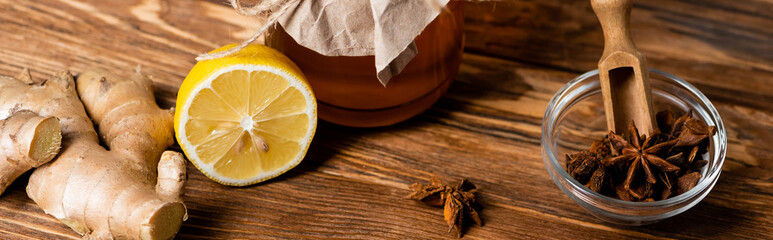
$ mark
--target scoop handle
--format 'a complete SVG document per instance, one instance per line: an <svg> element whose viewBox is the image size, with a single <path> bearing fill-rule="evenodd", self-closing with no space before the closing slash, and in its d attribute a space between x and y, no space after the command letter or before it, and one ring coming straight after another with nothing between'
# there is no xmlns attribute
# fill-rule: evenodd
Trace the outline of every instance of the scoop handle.
<svg viewBox="0 0 773 240"><path fill-rule="evenodd" d="M618 51L630 53L635 56L640 56L639 52L636 48L633 42L630 30L630 15L632 7L632 0L591 0L591 4L594 11L602 26L605 41L602 61L610 54Z"/></svg>
<svg viewBox="0 0 773 240"><path fill-rule="evenodd" d="M605 41L603 54L599 62L599 77L604 98L605 113L609 130L621 133L625 131L630 124L634 122L639 131L648 134L657 128L655 122L648 71L645 57L634 44L630 30L630 15L632 8L632 0L591 0L592 7L602 26Z"/></svg>

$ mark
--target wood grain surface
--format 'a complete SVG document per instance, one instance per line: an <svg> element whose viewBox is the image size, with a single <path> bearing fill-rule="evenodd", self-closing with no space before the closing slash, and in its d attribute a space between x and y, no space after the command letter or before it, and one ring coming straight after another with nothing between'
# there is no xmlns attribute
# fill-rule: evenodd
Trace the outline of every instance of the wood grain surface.
<svg viewBox="0 0 773 240"><path fill-rule="evenodd" d="M637 238L773 238L773 149L769 148L773 135L773 0L726 1L722 0L635 0L631 26L634 40L653 67L675 74L695 85L714 102L727 127L729 147L723 172L713 191L702 202L686 212L662 222L641 227L626 227L606 223L587 214L554 185L544 166L540 152L541 120L549 99L566 82L581 73L595 68L603 48L602 32L587 0L518 0L466 5L466 53L458 76L446 96L427 112L395 126L370 129L352 129L321 122L307 157L298 167L275 179L248 188L225 187L209 180L189 163L189 179L184 192L190 216L178 234L178 239L339 238L450 239L441 211L404 198L411 183L427 181L432 174L451 182L466 177L479 186L485 226L468 228L463 238L484 239L558 238L562 239ZM196 55L250 36L258 19L238 15L220 0L206 1L118 0L0 0L0 74L13 75L27 66L35 78L43 78L66 69L77 72L94 65L129 74L138 65L156 81L158 101L163 108L173 106L177 88L194 63ZM25 194L26 175L0 196L0 239L79 239L76 233L39 209Z"/></svg>

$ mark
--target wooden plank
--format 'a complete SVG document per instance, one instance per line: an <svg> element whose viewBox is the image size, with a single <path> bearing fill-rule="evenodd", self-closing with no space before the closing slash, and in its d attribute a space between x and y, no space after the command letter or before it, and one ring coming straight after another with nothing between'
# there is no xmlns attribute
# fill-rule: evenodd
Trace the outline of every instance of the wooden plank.
<svg viewBox="0 0 773 240"><path fill-rule="evenodd" d="M634 1L634 8L631 14L632 35L637 46L646 56L650 67L666 71L687 80L695 85L711 99L759 109L772 110L773 106L769 102L773 101L773 48L771 41L773 37L773 1L743 1L703 0L684 1L668 0ZM603 36L599 22L595 17L588 0L557 0L537 1L516 0L485 2L467 5L465 26L467 51L569 70L579 73L596 68L603 49Z"/></svg>
<svg viewBox="0 0 773 240"><path fill-rule="evenodd" d="M224 6L203 1L160 1L156 0L132 1L88 1L84 2L72 0L50 1L22 1L0 0L4 14L0 14L0 21L4 34L0 52L0 73L12 74L26 67L31 69L34 78L40 79L66 69L76 72L81 71L90 66L98 66L129 74L138 66L142 66L143 72L150 75L156 83L156 92L162 96L159 100L162 107L170 107L173 103L177 88L195 62L194 57L223 45L237 42L253 33L247 25L256 19L241 16Z"/></svg>
<svg viewBox="0 0 773 240"><path fill-rule="evenodd" d="M605 223L589 215L554 186L543 165L540 152L541 121L547 103L556 90L579 73L594 67L601 53L600 28L585 1L517 1L497 3L496 13L488 5L467 4L467 45L472 54L466 54L457 80L443 99L425 114L391 127L372 129L351 129L322 122L306 159L295 169L269 182L243 188L223 187L211 181L190 165L185 199L191 214L178 235L183 239L286 238L349 238L428 239L451 238L443 221L442 210L404 199L412 182L425 182L431 174L452 182L466 176L479 186L485 226L468 228L467 239L540 238L704 238L708 237L773 238L773 151L763 144L773 141L772 74L770 29L771 13L761 11L771 3L754 1L747 4L718 1L659 1L636 1L633 19L635 40L655 67L684 76L712 99L726 123L730 145L724 171L712 193L693 209L661 223L642 227L624 227ZM160 103L167 108L173 105L177 87L194 63L195 55L249 36L253 19L239 16L225 5L203 1L85 1L63 0L20 1L0 0L0 74L13 75L25 66L31 69L35 78L43 78L65 68L77 72L93 64L129 74L138 65L155 80ZM0 239L79 238L73 231L44 213L25 195L23 177L0 197ZM728 42L741 35L739 47ZM516 60L522 63L488 57L482 54Z"/></svg>

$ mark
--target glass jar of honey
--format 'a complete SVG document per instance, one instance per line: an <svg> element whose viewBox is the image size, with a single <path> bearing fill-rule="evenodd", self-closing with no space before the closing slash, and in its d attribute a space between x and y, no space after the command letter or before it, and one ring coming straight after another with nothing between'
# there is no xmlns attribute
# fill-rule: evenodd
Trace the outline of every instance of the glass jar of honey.
<svg viewBox="0 0 773 240"><path fill-rule="evenodd" d="M318 114L321 119L340 125L356 127L374 127L391 125L410 118L430 108L447 89L455 77L461 61L464 43L463 24L463 1L450 1L445 8L414 40L418 52L400 73L392 77L385 87L377 79L374 56L326 56L300 45L279 26L267 35L266 44L282 52L299 66L307 78L318 100Z"/></svg>

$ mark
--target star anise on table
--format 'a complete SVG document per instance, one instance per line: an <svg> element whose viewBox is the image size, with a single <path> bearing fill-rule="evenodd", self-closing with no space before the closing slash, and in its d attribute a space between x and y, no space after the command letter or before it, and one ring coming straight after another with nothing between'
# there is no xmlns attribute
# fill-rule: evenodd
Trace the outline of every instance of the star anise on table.
<svg viewBox="0 0 773 240"><path fill-rule="evenodd" d="M444 206L444 218L449 227L449 232L453 231L455 236L461 237L463 222L466 217L472 219L477 225L482 226L482 221L476 209L479 207L475 199L475 195L477 191L476 186L465 179L454 186L445 185L439 178L433 177L428 185L424 185L417 183L413 183L410 188L414 192L406 197L412 199L419 200L430 206Z"/></svg>

